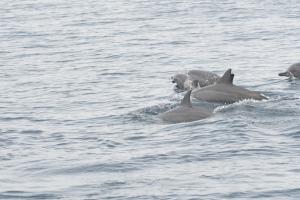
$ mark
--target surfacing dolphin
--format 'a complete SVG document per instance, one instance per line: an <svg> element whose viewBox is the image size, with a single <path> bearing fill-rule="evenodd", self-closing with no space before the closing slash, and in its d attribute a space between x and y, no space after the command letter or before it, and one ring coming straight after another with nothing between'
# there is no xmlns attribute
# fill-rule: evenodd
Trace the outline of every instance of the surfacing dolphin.
<svg viewBox="0 0 300 200"><path fill-rule="evenodd" d="M188 90L193 89L199 87L204 87L216 83L218 79L219 80L220 77L216 74L212 72L200 70L191 70L186 73L188 74L176 74L175 76L171 77L172 81L172 83L176 83L176 87L181 90Z"/></svg>
<svg viewBox="0 0 300 200"><path fill-rule="evenodd" d="M280 76L295 77L300 78L300 63L294 63L296 64L292 64L287 70L287 71L277 74Z"/></svg>
<svg viewBox="0 0 300 200"><path fill-rule="evenodd" d="M216 84L194 90L192 94L196 99L205 101L209 102L226 103L233 103L241 100L248 99L262 100L267 98L261 95L259 92L247 90L247 89L234 85L233 82L234 74L231 73L231 69L228 69L224 74L217 82Z"/></svg>
<svg viewBox="0 0 300 200"><path fill-rule="evenodd" d="M194 85L195 87L195 80L199 87L203 87L214 84L215 83L220 79L220 76L212 72L199 70L191 70L186 74L188 74L188 78L194 83L193 87Z"/></svg>
<svg viewBox="0 0 300 200"><path fill-rule="evenodd" d="M197 107L193 107L191 103L190 98L192 90L189 90L185 95L180 105L171 110L168 111L164 113L160 116L162 120L173 123L188 122L194 121L206 118L212 116L212 111Z"/></svg>

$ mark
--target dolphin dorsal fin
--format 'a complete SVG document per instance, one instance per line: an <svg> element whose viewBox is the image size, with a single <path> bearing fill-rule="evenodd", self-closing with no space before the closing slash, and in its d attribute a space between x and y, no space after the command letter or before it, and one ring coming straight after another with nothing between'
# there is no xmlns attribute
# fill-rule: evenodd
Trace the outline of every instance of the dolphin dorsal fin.
<svg viewBox="0 0 300 200"><path fill-rule="evenodd" d="M233 84L233 82L234 74L231 73L231 69L228 69L220 79L218 82L218 83L229 84Z"/></svg>
<svg viewBox="0 0 300 200"><path fill-rule="evenodd" d="M185 95L182 101L181 102L181 106L192 107L190 99L191 94L192 90L189 90Z"/></svg>

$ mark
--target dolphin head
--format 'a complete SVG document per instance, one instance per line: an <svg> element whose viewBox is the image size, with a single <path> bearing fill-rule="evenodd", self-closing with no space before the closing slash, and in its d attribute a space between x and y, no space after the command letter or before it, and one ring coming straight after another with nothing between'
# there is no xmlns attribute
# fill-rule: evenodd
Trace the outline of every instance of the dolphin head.
<svg viewBox="0 0 300 200"><path fill-rule="evenodd" d="M176 75L171 77L172 83L176 83L176 87L179 89L183 89L182 90L184 89L184 82L186 81L187 77L187 75L185 74L176 74Z"/></svg>
<svg viewBox="0 0 300 200"><path fill-rule="evenodd" d="M299 77L300 79L300 63L296 63L294 64L293 64L290 66L289 67L286 71L278 74L280 76L295 77Z"/></svg>
<svg viewBox="0 0 300 200"><path fill-rule="evenodd" d="M289 67L289 71L290 71L292 76L300 78L300 63L296 63L294 64Z"/></svg>

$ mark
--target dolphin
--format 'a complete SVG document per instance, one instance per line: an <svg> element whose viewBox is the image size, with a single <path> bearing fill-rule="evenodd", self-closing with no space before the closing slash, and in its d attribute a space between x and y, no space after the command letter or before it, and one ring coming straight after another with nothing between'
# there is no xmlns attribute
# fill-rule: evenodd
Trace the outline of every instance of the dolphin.
<svg viewBox="0 0 300 200"><path fill-rule="evenodd" d="M294 63L296 64L292 64L287 70L287 71L277 74L280 76L295 77L300 78L300 63Z"/></svg>
<svg viewBox="0 0 300 200"><path fill-rule="evenodd" d="M217 82L216 84L212 85L202 88L195 89L192 94L196 99L205 101L209 102L226 103L233 103L241 100L248 99L262 100L267 98L260 94L259 92L247 90L247 89L234 85L233 82L234 74L231 73L231 69L228 69L224 74Z"/></svg>
<svg viewBox="0 0 300 200"><path fill-rule="evenodd" d="M197 83L199 87L203 87L214 84L215 83L220 79L220 76L212 72L199 70L191 70L187 72L188 76L188 77L192 82L192 86L196 87L195 86L195 83Z"/></svg>
<svg viewBox="0 0 300 200"><path fill-rule="evenodd" d="M186 90L187 88L187 87L186 83L185 83L188 78L189 77L185 74L177 74L171 77L172 83L176 83L176 88L180 89L181 90Z"/></svg>
<svg viewBox="0 0 300 200"><path fill-rule="evenodd" d="M216 74L208 71L198 70L190 70L186 73L188 74L176 74L175 76L171 77L172 81L172 83L176 83L176 87L181 90L186 90L193 89L199 87L204 87L215 83L220 77Z"/></svg>
<svg viewBox="0 0 300 200"><path fill-rule="evenodd" d="M192 106L190 98L192 90L189 90L185 95L180 105L171 110L168 111L164 113L160 116L162 120L173 123L188 122L194 121L206 118L212 116L212 111L207 110L203 108L195 107Z"/></svg>

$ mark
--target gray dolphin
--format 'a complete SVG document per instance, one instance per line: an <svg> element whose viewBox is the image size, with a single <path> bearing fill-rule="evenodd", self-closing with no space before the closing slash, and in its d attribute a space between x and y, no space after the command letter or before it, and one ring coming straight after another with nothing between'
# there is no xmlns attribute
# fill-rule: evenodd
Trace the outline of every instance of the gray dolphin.
<svg viewBox="0 0 300 200"><path fill-rule="evenodd" d="M192 82L192 86L195 86L195 83L197 83L199 87L203 87L214 84L215 83L220 79L220 76L212 72L199 70L191 70L187 72L188 76L188 77Z"/></svg>
<svg viewBox="0 0 300 200"><path fill-rule="evenodd" d="M171 77L172 81L172 83L176 83L176 87L181 90L186 90L186 86L187 87L185 83L188 78L189 77L185 74L177 74Z"/></svg>
<svg viewBox="0 0 300 200"><path fill-rule="evenodd" d="M185 95L180 105L171 110L164 113L160 116L162 120L173 123L187 122L194 121L206 118L211 116L212 114L212 112L208 110L202 108L196 107L192 107L192 105L190 99L191 94L192 90L189 90Z"/></svg>
<svg viewBox="0 0 300 200"><path fill-rule="evenodd" d="M231 73L231 69L228 69L224 74L218 81L216 84L194 90L192 94L193 94L193 96L199 100L207 101L208 102L229 103L233 103L241 100L248 99L262 100L267 98L261 95L259 92L247 90L247 89L234 85L233 82L234 74Z"/></svg>
<svg viewBox="0 0 300 200"><path fill-rule="evenodd" d="M277 74L280 76L295 77L300 78L300 63L294 63L296 64L292 64L287 70L287 71Z"/></svg>
<svg viewBox="0 0 300 200"><path fill-rule="evenodd" d="M187 90L199 87L203 87L216 83L219 79L220 77L216 74L208 71L198 70L190 70L186 73L188 74L176 74L175 76L171 77L173 83L176 83L176 87L181 90Z"/></svg>

